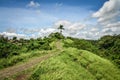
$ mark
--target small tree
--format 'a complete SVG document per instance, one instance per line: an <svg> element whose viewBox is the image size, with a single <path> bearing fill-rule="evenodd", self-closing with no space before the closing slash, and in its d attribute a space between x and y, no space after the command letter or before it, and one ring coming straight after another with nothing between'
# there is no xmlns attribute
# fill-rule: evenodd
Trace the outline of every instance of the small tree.
<svg viewBox="0 0 120 80"><path fill-rule="evenodd" d="M17 36L16 38L14 35L13 40L17 40Z"/></svg>
<svg viewBox="0 0 120 80"><path fill-rule="evenodd" d="M62 34L62 30L64 30L64 26L60 24L61 25L57 28L60 30L60 34Z"/></svg>

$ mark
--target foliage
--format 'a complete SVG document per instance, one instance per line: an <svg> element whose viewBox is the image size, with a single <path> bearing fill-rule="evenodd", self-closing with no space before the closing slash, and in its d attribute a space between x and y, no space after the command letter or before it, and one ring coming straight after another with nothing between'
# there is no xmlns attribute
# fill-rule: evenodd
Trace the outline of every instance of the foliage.
<svg viewBox="0 0 120 80"><path fill-rule="evenodd" d="M111 35L107 35L102 37L98 40L87 40L75 38L67 37L64 41L64 47L74 47L78 49L82 49L85 50L90 51L102 57L106 58L110 60L114 63L120 68L120 35L116 35L110 36ZM68 42L65 40L72 40L74 42L70 43Z"/></svg>
<svg viewBox="0 0 120 80"><path fill-rule="evenodd" d="M52 42L52 40L51 42L48 38L40 39L41 38L36 39L32 39L28 40L22 39L17 40L16 36L15 38L14 36L13 39L9 39L6 37L1 36L0 39L0 58L7 58L18 55L23 52L28 52L34 50L51 50L52 49L49 44Z"/></svg>
<svg viewBox="0 0 120 80"><path fill-rule="evenodd" d="M61 33L55 32L57 33L52 33L49 35L49 39L50 38L55 40L56 39L64 39L65 38Z"/></svg>
<svg viewBox="0 0 120 80"><path fill-rule="evenodd" d="M94 53L102 57L112 61L115 64L120 68L120 35L112 35L114 36L107 35L102 37L98 40L88 40L75 38L69 37L66 38L61 34L57 32L55 33L51 33L48 37L33 39L27 40L22 38L18 40L17 37L13 37L13 39L8 39L8 37L4 37L3 35L0 35L0 57L1 59L5 59L4 61L8 59L10 59L15 56L20 56L22 52L23 53L28 53L32 51L41 50L39 51L46 50L51 50L56 48L55 43L57 40L61 39L63 41L64 45L65 48L74 47L74 48L86 50ZM2 64L1 62L0 65Z"/></svg>
<svg viewBox="0 0 120 80"><path fill-rule="evenodd" d="M87 40L75 38L67 37L66 40L65 40L64 41L64 47L74 47L78 49L81 49L90 51L96 53L98 48L89 41ZM70 42L66 41L67 40L70 40L68 41Z"/></svg>
<svg viewBox="0 0 120 80"><path fill-rule="evenodd" d="M40 56L44 55L48 53L48 51L33 51L26 53L22 53L19 55L13 56L9 58L4 58L0 59L0 69L6 68L10 66L12 66L18 63L27 61L28 60L31 58Z"/></svg>
<svg viewBox="0 0 120 80"><path fill-rule="evenodd" d="M61 33L55 32L57 33L52 33L47 37L34 39L32 38L28 40L22 38L18 40L16 36L12 39L8 39L8 37L3 37L5 36L0 35L0 69L15 65L15 64L29 60L31 58L47 54L48 53L54 53L50 51L55 51L56 54L57 53L61 52L56 48L56 44L58 45L58 47L61 43L62 47L63 45L61 54L57 55L57 54L52 57L51 58L44 61L35 69L30 78L30 80L118 80L120 79L119 74L120 76L119 68L120 70L120 35L112 35L114 36L107 35L102 37L98 40L88 40L75 38L69 37L65 38ZM58 42L59 40L60 44L59 44L55 43Z"/></svg>
<svg viewBox="0 0 120 80"><path fill-rule="evenodd" d="M100 54L102 54L102 56L108 59L109 59L116 64L117 64L117 65L120 69L120 35L115 35L113 36L107 35L105 36L104 36L99 39L97 43L98 43Z"/></svg>
<svg viewBox="0 0 120 80"><path fill-rule="evenodd" d="M0 35L0 69L5 68L9 66L12 66L20 62L24 62L23 61L32 57L35 57L32 55L36 55L38 54L38 57L41 54L37 53L37 54L34 54L34 52L39 51L45 51L43 50L47 51L55 49L55 47L56 43L55 45L56 40L61 39L65 38L64 37L62 34L58 33L53 33L49 35L49 37L40 38L34 39L32 38L28 40L22 38L18 40L17 37L13 37L13 39L8 39L8 37L3 37L5 36Z"/></svg>

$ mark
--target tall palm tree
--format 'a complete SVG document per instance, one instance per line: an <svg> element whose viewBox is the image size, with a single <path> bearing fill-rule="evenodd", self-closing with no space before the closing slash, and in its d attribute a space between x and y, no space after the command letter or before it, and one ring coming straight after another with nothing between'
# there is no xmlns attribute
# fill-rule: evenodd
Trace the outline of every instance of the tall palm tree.
<svg viewBox="0 0 120 80"><path fill-rule="evenodd" d="M62 30L64 30L64 26L60 24L61 25L57 28L60 30L60 34L62 34Z"/></svg>

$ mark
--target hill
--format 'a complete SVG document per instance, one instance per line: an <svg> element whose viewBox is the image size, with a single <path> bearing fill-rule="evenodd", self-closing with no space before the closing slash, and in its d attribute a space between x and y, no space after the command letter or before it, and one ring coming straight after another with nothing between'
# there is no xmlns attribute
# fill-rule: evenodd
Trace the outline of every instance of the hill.
<svg viewBox="0 0 120 80"><path fill-rule="evenodd" d="M64 49L63 53L62 51L58 56L55 56L39 64L32 74L29 80L119 80L120 78L120 74L119 69L116 68L111 62L96 55L90 52L83 50L79 50L75 48L67 48L69 49Z"/></svg>
<svg viewBox="0 0 120 80"><path fill-rule="evenodd" d="M13 39L9 39L6 37L1 36L0 39L0 79L3 80L119 80L120 70L119 60L120 62L119 56L120 58L119 50L120 50L119 46L120 40L119 35L111 36L104 36L98 40L88 40L75 38L69 37L65 37L59 33L52 33L47 37L35 39L25 40L26 39L22 39L18 40L15 36Z"/></svg>

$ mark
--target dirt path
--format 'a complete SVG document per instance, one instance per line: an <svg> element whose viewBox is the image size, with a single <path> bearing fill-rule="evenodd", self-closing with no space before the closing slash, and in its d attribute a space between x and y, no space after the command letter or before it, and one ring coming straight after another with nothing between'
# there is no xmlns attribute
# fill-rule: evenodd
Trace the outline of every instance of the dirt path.
<svg viewBox="0 0 120 80"><path fill-rule="evenodd" d="M61 47L63 47L61 43L62 43L61 40L57 41L56 44L57 50L58 48L61 52L63 48Z"/></svg>
<svg viewBox="0 0 120 80"><path fill-rule="evenodd" d="M47 55L40 57L38 57L27 62L22 64L10 67L6 68L2 70L0 70L0 80L10 76L14 75L18 73L26 70L30 68L31 68L36 65L42 61L43 61L55 55L55 53L48 53ZM60 41L57 41L56 44L57 49L61 50L59 51L58 52L60 53L62 49L62 44L61 46Z"/></svg>
<svg viewBox="0 0 120 80"><path fill-rule="evenodd" d="M47 59L52 56L54 55L52 54L48 54L42 57L39 57L29 61L29 62L24 63L20 65L9 67L4 69L0 71L0 79L4 79L3 78L11 76L23 71L28 69L29 68L33 67L34 66L40 62Z"/></svg>

